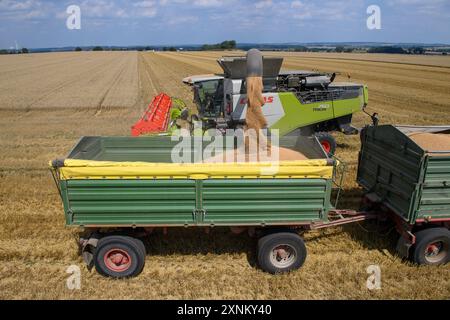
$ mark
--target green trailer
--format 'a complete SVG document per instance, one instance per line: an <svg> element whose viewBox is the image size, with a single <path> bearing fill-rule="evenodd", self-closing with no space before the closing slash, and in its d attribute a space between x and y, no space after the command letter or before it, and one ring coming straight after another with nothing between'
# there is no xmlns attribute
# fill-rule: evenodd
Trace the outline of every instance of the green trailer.
<svg viewBox="0 0 450 320"><path fill-rule="evenodd" d="M435 264L449 262L450 188L450 151L425 150L418 145L408 136L412 133L421 132L450 134L450 126L431 126L427 127L382 125L366 127L361 133L362 143L360 154L357 178L358 182L366 192L365 201L366 206L372 210L385 213L395 222L397 230L401 235L397 246L397 250L401 256L411 258L419 264Z"/></svg>
<svg viewBox="0 0 450 320"><path fill-rule="evenodd" d="M300 268L306 260L306 247L300 234L309 230L332 227L370 219L376 219L393 221L400 235L397 247L400 254L420 264L440 264L448 262L450 238L450 156L423 150L408 138L406 131L411 129L389 126L368 126L361 132L362 144L359 158L358 181L366 192L363 199L364 207L360 210L338 210L336 206L341 183L344 165L334 158L329 158L316 137L288 136L280 138L280 145L304 153L310 160L270 162L230 163L211 164L200 161L210 145L197 137L184 138L186 148L177 149L180 145L175 137L83 137L65 159L52 160L51 167L64 206L66 225L82 229L80 240L81 252L88 266L95 266L99 273L117 278L136 276L144 268L146 249L142 240L151 233L176 227L206 229L224 227L236 234L245 232L258 239L257 260L262 270L272 273L286 272ZM433 132L446 132L450 127L427 128ZM185 162L180 164L177 157L182 157Z"/></svg>
<svg viewBox="0 0 450 320"><path fill-rule="evenodd" d="M315 137L283 137L280 142L281 146L300 151L312 160L282 161L275 168L271 162L210 164L198 162L208 145L198 138L190 137L188 145L195 147L183 149L183 156L188 159L188 163L173 163L173 151L179 143L172 137L83 137L66 158L52 161L51 166L64 206L66 225L76 227L81 227L84 231L80 240L83 256L88 265L94 265L101 274L116 277L136 276L143 268L146 249L139 238L158 230L176 227L199 227L203 229L217 227L228 227L234 233L247 232L258 237L258 261L263 270L274 273L292 270L300 267L306 259L306 248L298 231L322 228L368 219L368 215L350 211L342 212L335 209L331 202L335 174L338 167L337 161L329 158Z"/></svg>

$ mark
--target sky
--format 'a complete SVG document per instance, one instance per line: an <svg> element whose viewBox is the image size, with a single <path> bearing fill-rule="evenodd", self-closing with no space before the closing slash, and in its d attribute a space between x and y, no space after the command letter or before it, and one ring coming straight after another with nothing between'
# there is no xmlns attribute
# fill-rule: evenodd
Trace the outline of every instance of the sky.
<svg viewBox="0 0 450 320"><path fill-rule="evenodd" d="M348 42L441 43L450 44L450 0L233 0L138 0L134 1L118 0L58 0L0 0L0 48L9 48L15 46L31 48L100 45L171 45L217 43L226 40L235 40L239 43ZM68 29L66 23L69 15L66 11L69 5L77 5L80 9L80 29ZM377 5L380 9L380 29L368 29L367 20L372 13L366 13L370 5Z"/></svg>

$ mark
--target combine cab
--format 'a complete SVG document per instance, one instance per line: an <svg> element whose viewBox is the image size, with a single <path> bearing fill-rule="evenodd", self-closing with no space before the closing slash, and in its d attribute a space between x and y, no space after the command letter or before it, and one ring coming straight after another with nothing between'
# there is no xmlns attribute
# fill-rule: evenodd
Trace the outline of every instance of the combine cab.
<svg viewBox="0 0 450 320"><path fill-rule="evenodd" d="M265 104L262 109L271 129L278 129L280 136L289 135L311 135L315 134L326 151L331 154L335 151L336 143L330 132L337 131L347 134L357 134L358 130L351 125L353 113L360 111L367 105L368 99L367 87L361 84L349 83L334 83L336 74L332 74L310 71L280 71L283 59L275 57L265 57L263 61L264 70L263 75ZM225 73L221 75L205 75L186 77L183 82L193 87L194 99L198 109L198 119L202 121L205 129L214 128L221 130L238 127L244 125L247 106L246 95L246 57L223 57L217 61Z"/></svg>

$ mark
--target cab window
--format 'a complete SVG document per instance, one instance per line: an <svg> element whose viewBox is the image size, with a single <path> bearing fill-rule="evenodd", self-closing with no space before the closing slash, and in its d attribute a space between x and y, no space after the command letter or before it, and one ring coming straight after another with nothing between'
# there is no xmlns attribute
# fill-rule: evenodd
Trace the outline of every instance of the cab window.
<svg viewBox="0 0 450 320"><path fill-rule="evenodd" d="M223 80L210 80L194 84L194 100L198 107L200 114L206 116L215 116L219 115L222 107L223 101Z"/></svg>

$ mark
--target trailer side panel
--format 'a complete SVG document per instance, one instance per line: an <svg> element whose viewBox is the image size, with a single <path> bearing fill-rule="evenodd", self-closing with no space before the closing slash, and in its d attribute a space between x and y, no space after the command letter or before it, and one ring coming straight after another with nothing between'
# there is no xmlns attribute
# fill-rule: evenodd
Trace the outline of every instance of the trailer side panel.
<svg viewBox="0 0 450 320"><path fill-rule="evenodd" d="M368 127L363 130L362 139L362 145L359 157L359 164L357 182L368 192L374 192L384 204L405 220L410 221L414 220L414 215L417 205L415 201L420 190L418 185L422 172L423 163L422 156L423 152L410 140L402 133L392 126L381 126L377 127Z"/></svg>
<svg viewBox="0 0 450 320"><path fill-rule="evenodd" d="M136 225L191 225L195 223L193 213L196 206L196 192L195 181L191 180L103 180L67 180L67 191L63 195L67 200L69 210L66 211L66 220L69 225L95 225L99 226L106 225L125 225L129 226Z"/></svg>
<svg viewBox="0 0 450 320"><path fill-rule="evenodd" d="M270 224L274 223L295 224L324 220L329 209L330 204L331 180L321 179L259 179L225 180L203 180L202 197L202 208L204 212L204 218L203 223L219 225L242 224Z"/></svg>
<svg viewBox="0 0 450 320"><path fill-rule="evenodd" d="M389 125L382 126L366 127L362 133L362 145L359 157L358 182L367 192L375 193L380 201L410 224L415 224L416 220L425 221L440 221L450 218L450 156L445 152L429 152L424 150L407 135L414 132L436 132L447 131L446 127L396 127Z"/></svg>
<svg viewBox="0 0 450 320"><path fill-rule="evenodd" d="M450 156L429 156L426 162L426 168L424 178L423 187L421 191L421 196L416 218L419 219L433 219L437 220L442 219L450 219Z"/></svg>

